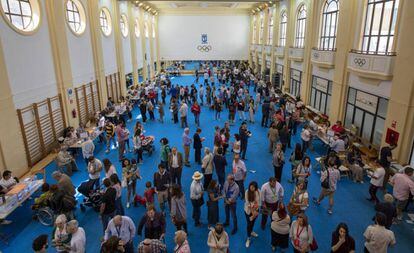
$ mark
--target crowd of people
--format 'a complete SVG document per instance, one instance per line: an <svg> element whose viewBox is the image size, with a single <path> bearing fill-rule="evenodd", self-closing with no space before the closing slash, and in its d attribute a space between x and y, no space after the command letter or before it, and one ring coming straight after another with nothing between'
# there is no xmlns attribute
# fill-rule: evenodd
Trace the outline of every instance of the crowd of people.
<svg viewBox="0 0 414 253"><path fill-rule="evenodd" d="M284 252L290 247L296 252L302 253L317 250L318 246L307 212L311 202L307 189L309 184L321 184L320 196L311 200L318 207L327 196L329 200L328 214L333 214L335 192L339 186L341 160L337 154L348 149L348 145L341 136L343 129L340 121L330 127L335 134L329 148L319 182L310 182L310 175L314 172L309 154L312 144L312 122L301 122L304 114L303 105L299 98L294 103L269 82L265 82L255 75L246 62L222 62L218 64L207 64L195 74L194 84L190 86L172 85L167 74L162 73L154 80L130 89L127 98L120 98L125 114L115 113L115 117L105 117L116 104L110 98L107 108L97 116L97 125L103 132L99 139L108 146L106 152L111 152L111 147L118 149L118 156L123 174L118 176L114 165L108 158L101 161L94 156L94 143L88 136L82 135L84 126L77 129L70 128L65 134L57 157L58 167L63 170L52 173L56 184L42 186L43 195L36 199L34 209L49 204L57 215L54 231L49 241L46 235L41 235L33 241L34 252L46 252L49 242L58 252L85 253L86 234L73 215L73 198L75 191L70 177L78 168L76 161L77 150L71 149L70 144L82 138L81 154L85 161L89 177L88 185L90 191L100 191L101 203L97 210L101 218L103 239L101 252L137 252L153 253L166 252L165 238L167 218L175 225L174 252L183 253L191 252L187 236L189 217L185 203L190 202L192 206L191 218L196 228L202 226L201 213L207 211L209 233L206 241L211 253L225 253L231 250L230 236L238 233L237 210L243 208L246 220L246 238L245 245L248 249L259 234L254 231L256 220L260 217L260 229L270 227L271 247L273 251L279 248ZM369 200L375 202L376 213L373 224L368 226L363 236L365 240L363 252L378 253L387 252L387 248L397 243L390 226L401 220L414 192L413 169L409 167L391 177L394 193L384 195L382 203L377 196L377 189L386 190L393 146L382 148L375 172L370 177ZM145 191L142 197L136 193L137 181L142 178L139 167L144 161L143 157L145 133L144 125L148 120L166 124L164 106L168 105L172 124L179 124L183 128L182 147L170 146L168 138L164 137L160 139L159 164L151 180L145 180ZM274 175L265 182L259 182L249 179L247 166L249 139L255 134L248 129L249 123L254 123L258 110L262 111L261 126L266 129L269 143L261 146L271 154ZM356 252L357 245L352 235L352 224L340 223L332 234L331 253ZM214 120L218 124L211 132L214 147L205 147L205 139L199 135L210 130L201 128L200 115L205 110L214 110ZM357 182L364 182L361 154L356 149L350 148L347 160L351 167L352 177ZM146 205L146 212L136 224L123 210L139 203ZM126 121L132 120L131 113L134 107L131 97L137 97L141 120L136 122L132 136L126 126ZM193 163L202 169L193 173L191 185L182 185L183 166L191 167ZM289 181L282 183L282 175L287 160L291 164ZM5 172L0 182L3 190L10 187L10 175ZM285 196L284 183L296 184L292 196ZM224 204L225 223L220 223L220 201ZM188 122L190 112L194 117L195 129L190 129ZM302 143L293 143L292 136L299 131ZM236 133L231 133L231 126L237 124L237 117L241 125ZM138 245L134 245L133 240L137 234L144 237ZM129 159L124 155L133 150L137 158ZM126 203L122 195L123 187L127 192ZM286 153L289 146L295 148L291 154ZM186 196L182 189L189 189L190 195ZM227 109L228 118L224 120L224 113ZM226 167L231 167L231 172L227 173ZM194 154L194 160L190 156L192 149ZM100 178L103 170L105 179ZM228 234L226 229L232 224ZM202 73L204 82L200 82Z"/></svg>

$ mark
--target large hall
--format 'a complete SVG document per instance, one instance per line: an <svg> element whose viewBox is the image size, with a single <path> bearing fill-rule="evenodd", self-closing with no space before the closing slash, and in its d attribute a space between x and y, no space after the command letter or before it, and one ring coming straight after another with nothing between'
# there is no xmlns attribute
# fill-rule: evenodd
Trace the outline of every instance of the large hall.
<svg viewBox="0 0 414 253"><path fill-rule="evenodd" d="M313 252L358 253L413 252L414 224L414 1L410 0L212 0L208 1L72 0L0 0L0 141L0 253L146 253Z"/></svg>

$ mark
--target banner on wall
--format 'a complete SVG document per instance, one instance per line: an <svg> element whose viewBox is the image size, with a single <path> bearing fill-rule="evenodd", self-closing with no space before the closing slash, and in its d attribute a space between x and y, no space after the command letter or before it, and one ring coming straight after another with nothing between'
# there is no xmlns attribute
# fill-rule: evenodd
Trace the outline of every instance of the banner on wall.
<svg viewBox="0 0 414 253"><path fill-rule="evenodd" d="M200 52L207 53L211 51L212 50L212 46L208 44L208 35L206 34L201 34L201 45L199 45L197 46L197 50Z"/></svg>
<svg viewBox="0 0 414 253"><path fill-rule="evenodd" d="M375 114L376 112L378 100L378 97L364 92L358 91L357 90L356 101L356 106L369 112Z"/></svg>

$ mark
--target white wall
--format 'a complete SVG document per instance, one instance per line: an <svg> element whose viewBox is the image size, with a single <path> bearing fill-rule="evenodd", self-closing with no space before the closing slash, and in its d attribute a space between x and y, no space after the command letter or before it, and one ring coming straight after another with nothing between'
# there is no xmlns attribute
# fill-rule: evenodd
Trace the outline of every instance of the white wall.
<svg viewBox="0 0 414 253"><path fill-rule="evenodd" d="M100 8L105 7L107 7L111 15L112 25L112 31L110 35L106 36L100 31L102 38L102 43L103 57L104 63L105 75L108 75L117 72L118 70L117 66L116 53L114 34L114 29L115 25L119 26L119 20L115 20L114 17L114 12L113 7L110 0L99 0Z"/></svg>
<svg viewBox="0 0 414 253"><path fill-rule="evenodd" d="M42 15L39 28L35 34L26 36L19 34L9 27L3 18L0 18L0 38L2 42L3 50L6 63L9 80L14 101L16 108L21 108L33 103L38 102L46 98L57 95L57 89L55 73L48 29L48 24L45 15ZM42 14L46 13L44 0L39 1Z"/></svg>
<svg viewBox="0 0 414 253"><path fill-rule="evenodd" d="M349 86L359 90L361 90L371 94L379 96L379 97L388 98L390 97L391 89L391 85L392 85L391 81L387 81L373 80L362 78L358 76L351 73L350 72L349 79Z"/></svg>
<svg viewBox="0 0 414 253"><path fill-rule="evenodd" d="M250 24L248 15L247 15L205 16L188 16L166 15L160 15L158 24L160 48L160 60L248 60L248 40ZM212 47L211 51L206 53L198 51L196 46L201 45L201 34L208 34L208 44Z"/></svg>
<svg viewBox="0 0 414 253"><path fill-rule="evenodd" d="M87 18L85 32L79 36L75 36L70 29L68 25L65 25L66 29L68 45L70 61L72 72L72 78L74 87L77 87L95 80L94 66L92 50L90 30L90 21L87 10L87 4L88 4L86 0L80 0L83 5L85 10L85 14Z"/></svg>

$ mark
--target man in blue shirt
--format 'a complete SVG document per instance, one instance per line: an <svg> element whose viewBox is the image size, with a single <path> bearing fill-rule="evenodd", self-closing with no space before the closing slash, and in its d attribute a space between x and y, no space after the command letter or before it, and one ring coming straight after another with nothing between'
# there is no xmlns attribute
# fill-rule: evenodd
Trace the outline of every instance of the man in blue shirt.
<svg viewBox="0 0 414 253"><path fill-rule="evenodd" d="M233 229L231 233L233 236L237 231L237 221L236 210L237 198L239 194L239 187L236 183L233 174L229 174L227 177L227 181L224 183L223 192L225 204L225 212L226 220L224 224L224 226L228 226L229 225L230 215L230 211L233 221Z"/></svg>
<svg viewBox="0 0 414 253"><path fill-rule="evenodd" d="M134 253L133 239L135 235L136 231L136 228L134 223L130 217L118 215L112 219L110 220L106 229L105 232L104 241L108 240L111 236L116 236L121 239L124 244L125 253Z"/></svg>

